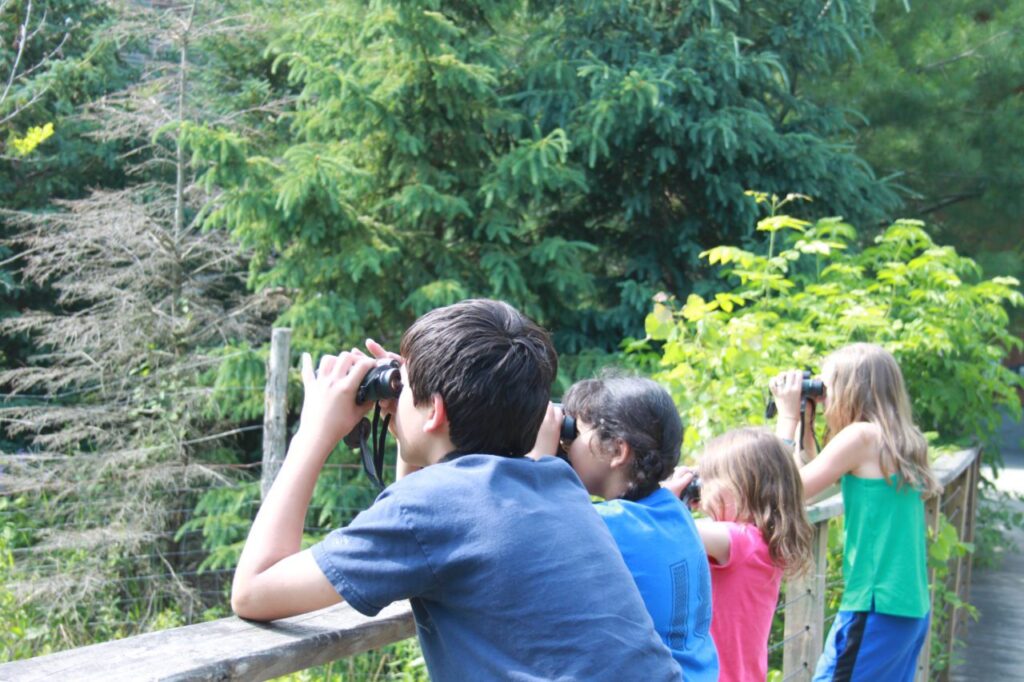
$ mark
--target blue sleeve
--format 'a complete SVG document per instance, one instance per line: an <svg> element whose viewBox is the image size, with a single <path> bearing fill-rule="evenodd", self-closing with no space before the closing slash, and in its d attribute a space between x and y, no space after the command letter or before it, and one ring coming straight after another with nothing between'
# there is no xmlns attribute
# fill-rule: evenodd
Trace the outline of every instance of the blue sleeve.
<svg viewBox="0 0 1024 682"><path fill-rule="evenodd" d="M386 491L370 508L360 513L347 527L333 531L322 541L312 547L312 553L320 568L339 594L359 612L372 617L393 601L424 595L434 588L436 580L428 559L417 537L417 528L397 496Z"/></svg>

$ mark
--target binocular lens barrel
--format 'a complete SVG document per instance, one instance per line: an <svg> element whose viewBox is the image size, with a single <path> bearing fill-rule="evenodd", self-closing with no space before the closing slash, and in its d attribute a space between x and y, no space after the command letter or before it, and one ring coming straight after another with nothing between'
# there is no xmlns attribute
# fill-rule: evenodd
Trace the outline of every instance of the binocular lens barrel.
<svg viewBox="0 0 1024 682"><path fill-rule="evenodd" d="M384 364L378 365L371 369L365 376L360 384L356 397L356 402L360 404L367 402L375 402L399 397L403 387L398 361L391 360Z"/></svg>

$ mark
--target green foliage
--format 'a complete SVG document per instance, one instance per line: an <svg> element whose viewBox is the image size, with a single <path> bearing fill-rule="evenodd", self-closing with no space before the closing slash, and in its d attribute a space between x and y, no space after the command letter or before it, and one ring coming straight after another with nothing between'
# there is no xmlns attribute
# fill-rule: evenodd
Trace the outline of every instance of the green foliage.
<svg viewBox="0 0 1024 682"><path fill-rule="evenodd" d="M12 550L26 545L27 538L25 529L28 522L27 516L24 512L25 499L4 497L0 499L0 620L6 625L0 632L0 663L32 655L26 652L35 650L34 643L45 637L47 630L39 614L17 596L11 588L15 577Z"/></svg>
<svg viewBox="0 0 1024 682"><path fill-rule="evenodd" d="M842 112L804 97L794 84L805 75L827 73L833 62L850 56L871 27L871 2L840 0L821 7L783 0L746 8L717 0L686 5L610 0L567 3L489 1L467 5L436 0L360 2L349 0L324 6L290 5L268 50L274 72L298 93L294 106L267 129L252 133L231 126L191 125L184 135L207 188L222 191L206 223L226 228L255 253L250 274L255 287L294 291L294 304L281 321L294 327L298 346L360 342L368 330L385 340L395 339L415 316L435 306L478 294L507 299L555 331L559 348L572 353L597 346L610 351L624 335L635 335L651 295L662 290L683 296L705 275L696 255L718 240L747 240L754 209L741 195L742 187L792 188L828 199L808 210L819 215L838 212L873 221L896 199L859 159L832 141L845 125Z"/></svg>
<svg viewBox="0 0 1024 682"><path fill-rule="evenodd" d="M734 286L708 300L693 294L682 305L669 298L656 303L646 322L648 339L631 343L629 350L660 365L658 376L671 390L687 424L685 444L688 450L731 427L759 420L766 397L767 378L792 366L816 368L825 354L852 341L870 341L886 346L899 360L914 405L915 419L923 430L940 432L947 439L969 438L987 442L1000 420L999 405L1021 413L1016 390L1023 380L998 363L1010 349L1021 345L1008 331L1006 306L1024 303L1014 278L984 279L974 262L949 247L936 245L918 221L897 221L863 249L858 248L855 228L837 218L825 218L808 225L776 214L759 221L757 229L771 232L780 252L763 255L735 247L717 247L702 253Z"/></svg>
<svg viewBox="0 0 1024 682"><path fill-rule="evenodd" d="M297 672L277 679L288 682L430 682L418 640L413 638L405 640L343 660Z"/></svg>
<svg viewBox="0 0 1024 682"><path fill-rule="evenodd" d="M944 514L939 514L937 529L929 529L928 565L933 572L932 587L933 600L931 627L932 631L930 667L935 673L947 670L957 662L956 646L960 641L954 640L951 648L947 630L950 626L950 616L953 609L960 609L973 620L978 620L978 611L974 606L962 600L956 590L956 585L949 585L951 562L974 552L974 544L960 540L956 527L949 522Z"/></svg>
<svg viewBox="0 0 1024 682"><path fill-rule="evenodd" d="M36 126L28 129L23 137L13 137L10 143L14 150L16 155L23 157L28 155L34 151L37 147L48 139L53 135L54 129L51 121L42 126Z"/></svg>
<svg viewBox="0 0 1024 682"><path fill-rule="evenodd" d="M260 490L259 481L242 481L232 486L212 488L200 496L191 518L177 532L174 540L179 541L191 532L200 532L207 555L199 565L199 571L231 568L236 565L259 503ZM317 480L306 520L303 546L309 546L320 540L329 531L346 525L362 510L370 506L377 494L375 487L370 483L362 469L357 452L341 443L332 454ZM388 461L395 461L393 448L388 454Z"/></svg>
<svg viewBox="0 0 1024 682"><path fill-rule="evenodd" d="M1024 213L1024 107L1021 86L1024 81L1024 6L1019 2L962 0L941 3L888 0L880 3L875 17L879 35L864 46L863 58L841 70L839 78L818 79L811 88L822 96L864 113L851 139L860 154L883 174L894 175L909 197L905 215L928 217L943 240L974 256L992 274L1024 275L1024 243L1021 217Z"/></svg>
<svg viewBox="0 0 1024 682"><path fill-rule="evenodd" d="M975 524L975 550L973 558L974 567L991 569L999 566L1003 557L1009 553L1020 551L1020 546L1014 539L1014 530L1024 529L1024 495L998 490L993 481L983 476L979 494L978 508Z"/></svg>

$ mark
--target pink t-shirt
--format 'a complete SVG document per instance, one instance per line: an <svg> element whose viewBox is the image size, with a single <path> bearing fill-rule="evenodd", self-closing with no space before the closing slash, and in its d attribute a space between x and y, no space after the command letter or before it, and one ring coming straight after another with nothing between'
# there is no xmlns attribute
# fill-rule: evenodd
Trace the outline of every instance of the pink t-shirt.
<svg viewBox="0 0 1024 682"><path fill-rule="evenodd" d="M758 529L754 525L725 522L730 536L730 550L729 561L721 565L710 559L713 613L711 633L719 654L720 668L720 682L763 682L767 676L768 642L773 615L778 601L782 571L772 563L767 545Z"/></svg>

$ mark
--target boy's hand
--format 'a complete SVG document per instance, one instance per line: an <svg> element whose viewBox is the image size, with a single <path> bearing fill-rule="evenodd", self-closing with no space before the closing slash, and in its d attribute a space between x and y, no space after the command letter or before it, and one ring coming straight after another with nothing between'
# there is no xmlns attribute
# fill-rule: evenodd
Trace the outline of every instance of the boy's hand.
<svg viewBox="0 0 1024 682"><path fill-rule="evenodd" d="M559 440L563 418L563 411L553 403L549 402L545 416L540 427L533 448L526 456L536 460L545 455L555 455L558 450Z"/></svg>
<svg viewBox="0 0 1024 682"><path fill-rule="evenodd" d="M358 422L372 407L373 403L356 405L355 396L362 378L374 367L376 360L353 348L336 356L326 355L321 358L318 370L314 373L311 356L307 353L302 354L302 375L304 394L299 434L326 446L329 453L344 436L351 432Z"/></svg>

